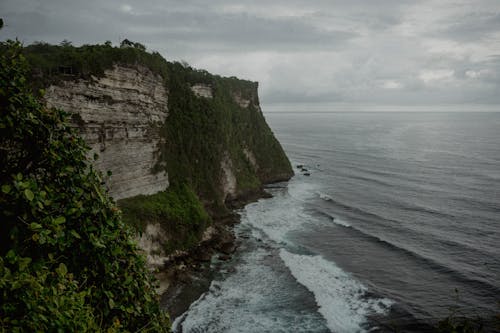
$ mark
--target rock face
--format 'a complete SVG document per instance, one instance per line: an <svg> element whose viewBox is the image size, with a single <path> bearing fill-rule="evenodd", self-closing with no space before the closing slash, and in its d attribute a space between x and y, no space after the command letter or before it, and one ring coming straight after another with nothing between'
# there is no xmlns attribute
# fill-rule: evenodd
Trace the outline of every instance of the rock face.
<svg viewBox="0 0 500 333"><path fill-rule="evenodd" d="M237 180L234 173L234 167L231 159L228 153L226 152L221 162L221 167L222 175L221 179L222 191L224 196L224 200L228 199L234 199L237 194Z"/></svg>
<svg viewBox="0 0 500 333"><path fill-rule="evenodd" d="M236 103L241 107L244 108L248 108L249 106L252 102L251 100L246 98L242 96L241 92L236 92L233 94L233 98Z"/></svg>
<svg viewBox="0 0 500 333"><path fill-rule="evenodd" d="M136 200L153 200L164 194L149 198L131 198L139 195L150 195L168 189L169 183L188 186L196 198L195 202L201 206L215 218L221 218L239 200L262 194L262 184L288 180L293 174L288 158L266 122L259 104L258 83L231 77L221 77L174 62L170 63L157 54L129 48L114 48L109 45L81 47L82 57L63 57L69 48L39 46L31 47L34 77L45 90L44 98L48 107L56 107L71 113L73 125L91 148L89 155L100 155L93 165L105 175L110 170L112 175L105 179L110 195L116 200L129 198L129 202ZM151 212L141 215L142 233L137 235L138 245L144 250L150 269L161 268L181 250L187 250L184 245L215 240L222 245L217 249L227 255L235 250L231 234L216 226L203 230L208 224L194 224L190 216L181 221L158 214L153 207ZM173 205L172 211L184 213L191 211L193 202L177 201L169 197ZM158 276L161 282L160 292L169 286L168 276ZM173 227L181 225L182 232L178 231L173 243ZM89 61L93 55L98 54L103 63ZM200 254L202 260L209 260L212 252ZM123 210L128 200L122 200L119 204ZM72 48L71 53L79 52L81 48ZM180 248L172 249L172 243Z"/></svg>
<svg viewBox="0 0 500 333"><path fill-rule="evenodd" d="M90 157L96 153L100 156L94 165L105 174L109 170L113 175L107 180L111 196L117 200L141 194L153 194L166 189L169 183L166 171L155 172L154 168L158 162L159 151L162 141L158 130L165 121L168 115L167 103L168 95L161 77L152 73L148 68L139 65L128 67L114 65L112 69L106 70L103 77L86 80L65 81L58 85L53 85L46 89L45 99L49 107L57 107L72 113L75 126L78 126L82 136L91 148Z"/></svg>
<svg viewBox="0 0 500 333"><path fill-rule="evenodd" d="M210 98L210 99L213 98L212 86L205 84L195 84L191 86L191 89L195 95L199 97Z"/></svg>
<svg viewBox="0 0 500 333"><path fill-rule="evenodd" d="M111 176L105 179L110 195L116 200L142 195L150 195L166 189L169 185L169 177L192 184L194 190L205 203L219 205L259 189L262 184L289 179L293 174L287 158L266 122L260 108L258 94L258 83L232 78L226 78L172 64L163 68L167 73L153 70L137 62L126 65L117 63L98 76L80 76L66 77L49 86L44 97L48 106L62 109L72 114L73 123L91 149L89 155L99 154L94 165L105 175L111 170Z"/></svg>

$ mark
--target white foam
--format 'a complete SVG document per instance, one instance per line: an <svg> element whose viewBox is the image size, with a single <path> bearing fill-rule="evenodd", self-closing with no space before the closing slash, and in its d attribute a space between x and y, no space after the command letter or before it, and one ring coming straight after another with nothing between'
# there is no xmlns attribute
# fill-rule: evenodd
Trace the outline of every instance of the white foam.
<svg viewBox="0 0 500 333"><path fill-rule="evenodd" d="M223 280L212 282L209 291L192 304L186 313L174 321L173 328L174 332L204 332L210 333L223 332L289 332L294 328L300 331L318 331L322 326L320 317L313 311L299 315L290 310L294 300L293 295L284 290L283 275L289 275L286 271L264 264L271 254L263 249L258 249L243 258L243 262L236 267L237 271Z"/></svg>
<svg viewBox="0 0 500 333"><path fill-rule="evenodd" d="M336 224L346 227L351 227L351 225L347 222L342 219L341 219L337 217L332 217L332 221Z"/></svg>
<svg viewBox="0 0 500 333"><path fill-rule="evenodd" d="M327 201L333 201L333 198L330 196L321 192L318 192L318 194L320 198L321 199Z"/></svg>
<svg viewBox="0 0 500 333"><path fill-rule="evenodd" d="M329 328L335 332L364 332L363 325L366 321L369 314L385 314L388 310L392 303L389 299L375 299L366 297L367 288L333 263L326 260L320 256L313 256L293 254L281 248L280 256L298 282L302 284L314 294L320 312L327 322Z"/></svg>
<svg viewBox="0 0 500 333"><path fill-rule="evenodd" d="M242 211L242 221L239 227L250 228L252 236L268 244L245 254L236 266L236 272L231 274L221 281L213 281L209 291L192 304L186 314L174 321L174 332L228 332L288 332L295 331L312 332L323 331L327 328L335 332L361 332L369 314L385 314L392 303L386 299L375 299L367 297L367 288L338 267L320 256L297 255L280 248L285 244L292 246L287 237L290 232L299 231L321 222L309 214L304 207L304 201L317 195L315 186L311 184L297 183L291 182L288 189L278 188L270 190L275 197L247 205ZM312 293L318 306L318 313L308 306L306 311L298 312L292 308L304 299L305 290L292 287L297 281ZM347 227L351 225L341 219L335 218L334 222Z"/></svg>
<svg viewBox="0 0 500 333"><path fill-rule="evenodd" d="M263 200L246 206L242 213L242 223L247 224L263 232L268 238L277 243L287 243L287 234L292 231L300 230L309 223L317 223L317 221L304 211L303 201L314 196L314 185L305 183L292 183L288 189L276 189L271 191L274 196L273 198Z"/></svg>

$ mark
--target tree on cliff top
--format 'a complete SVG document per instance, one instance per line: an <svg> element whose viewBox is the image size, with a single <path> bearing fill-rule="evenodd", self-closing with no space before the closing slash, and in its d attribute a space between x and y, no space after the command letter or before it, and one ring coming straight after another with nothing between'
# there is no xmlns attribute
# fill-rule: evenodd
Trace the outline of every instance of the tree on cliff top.
<svg viewBox="0 0 500 333"><path fill-rule="evenodd" d="M138 252L130 232L122 222L120 213L103 189L100 178L86 158L87 147L65 121L67 115L60 110L48 109L38 102L27 86L26 74L28 69L18 42L9 41L0 44L0 282L0 332L105 331L109 332L126 331L156 332L169 331L169 320L159 307L152 278L145 268L145 260Z"/></svg>

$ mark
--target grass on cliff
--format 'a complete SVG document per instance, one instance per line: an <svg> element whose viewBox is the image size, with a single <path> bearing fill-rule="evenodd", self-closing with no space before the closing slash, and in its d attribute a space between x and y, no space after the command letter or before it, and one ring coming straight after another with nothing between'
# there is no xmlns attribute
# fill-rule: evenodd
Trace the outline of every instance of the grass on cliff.
<svg viewBox="0 0 500 333"><path fill-rule="evenodd" d="M122 45L122 47L113 47L110 42L100 45L85 45L78 47L72 46L70 42L64 41L59 45L53 45L42 42L37 42L24 48L23 53L32 67L32 74L35 78L36 88L45 88L51 84L55 84L64 80L89 79L93 76L100 77L104 75L105 70L112 68L114 64L134 65L139 64L148 68L154 73L161 75L165 80L168 76L166 61L158 52L146 53L145 48Z"/></svg>
<svg viewBox="0 0 500 333"><path fill-rule="evenodd" d="M168 241L164 244L164 248L167 254L175 250L186 250L196 245L201 239L203 232L212 221L204 209L196 194L186 185L172 185L165 191L152 195L141 195L134 197L120 200L118 204L123 212L123 216L124 222L135 227L138 231L143 232L148 224L152 224L159 223L168 236Z"/></svg>

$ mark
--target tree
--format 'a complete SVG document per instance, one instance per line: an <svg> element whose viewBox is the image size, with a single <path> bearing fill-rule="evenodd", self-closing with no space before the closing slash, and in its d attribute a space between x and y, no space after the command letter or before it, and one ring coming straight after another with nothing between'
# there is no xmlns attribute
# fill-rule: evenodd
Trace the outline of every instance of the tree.
<svg viewBox="0 0 500 333"><path fill-rule="evenodd" d="M131 41L127 39L123 39L125 40L122 40L120 44L120 48L131 47L135 46L133 45L135 44Z"/></svg>

